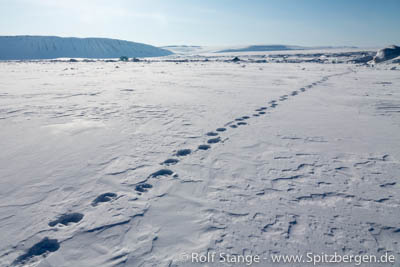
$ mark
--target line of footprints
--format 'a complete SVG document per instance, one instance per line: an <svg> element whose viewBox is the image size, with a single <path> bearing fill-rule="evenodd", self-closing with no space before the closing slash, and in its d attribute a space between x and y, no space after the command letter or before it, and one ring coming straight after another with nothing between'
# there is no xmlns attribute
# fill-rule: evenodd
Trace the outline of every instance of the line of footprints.
<svg viewBox="0 0 400 267"><path fill-rule="evenodd" d="M187 156L196 151L209 150L213 144L221 142L220 134L227 131L227 128L222 127L205 134L209 137L206 144L200 144L194 152L192 149L182 149L178 150L174 153L174 157L166 159L161 165L168 166L174 165L179 162L179 158ZM33 257L56 251L61 246L57 239L52 239L45 237L26 251L23 255L19 256L14 262L14 264L21 264ZM244 116L237 118L233 121L229 122L225 126L234 129L249 124L245 122L253 117L259 117L265 114L267 109L272 109L278 106L278 102L286 101L290 95L283 95L277 100L268 101L268 106L263 106L255 110L255 112L250 116ZM153 178L157 178L161 176L171 176L177 178L178 174L167 168L163 168L149 175L145 180L135 185L135 190L140 195L150 190L153 186L148 181ZM48 223L49 227L54 227L60 224L66 226L71 223L77 223L83 219L84 215L80 213L66 213L68 214L63 214ZM117 198L117 193L107 192L96 197L92 202L92 206L94 207L102 203L111 201ZM290 96L295 96L320 83L327 81L328 77L323 77L321 80L313 83L312 84L291 92Z"/></svg>
<svg viewBox="0 0 400 267"><path fill-rule="evenodd" d="M217 129L214 131L208 132L204 135L211 137L207 140L207 144L202 144L197 147L197 150L193 151L190 149L181 149L176 151L173 156L175 157L166 159L161 165L168 166L174 165L178 163L180 157L184 157L189 155L196 151L207 150L211 148L211 145L218 143L222 141L220 134L228 130L227 128L222 127ZM169 169L165 168L157 171L149 175L146 180L135 185L135 189L139 194L147 192L153 187L148 181L151 178L156 178L160 176L172 176L176 178L178 177L178 174ZM274 108L279 105L277 100L272 100L268 102L269 106L263 106L255 110L251 117L259 117L265 114L268 108ZM229 126L229 127L234 129L248 124L246 121L252 118L246 115L238 118L226 124L225 127ZM290 96L297 96L300 92L304 92L309 89L318 84L324 82L329 78L323 77L321 80L313 83L312 84L291 92ZM283 95L279 97L279 102L286 101L289 97L289 95ZM105 193L108 194L113 194L111 193Z"/></svg>

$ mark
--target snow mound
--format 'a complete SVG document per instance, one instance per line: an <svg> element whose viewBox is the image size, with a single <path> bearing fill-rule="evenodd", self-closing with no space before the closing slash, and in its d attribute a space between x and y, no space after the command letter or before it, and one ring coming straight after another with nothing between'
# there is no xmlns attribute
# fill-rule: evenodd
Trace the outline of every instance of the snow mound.
<svg viewBox="0 0 400 267"><path fill-rule="evenodd" d="M0 36L0 60L44 59L48 59L65 57L76 58L117 58L121 56L134 57L153 57L164 56L172 54L170 51L145 44L115 39L101 38L67 38L52 36Z"/></svg>
<svg viewBox="0 0 400 267"><path fill-rule="evenodd" d="M400 47L395 45L392 45L385 48L379 50L373 59L374 64L375 63L378 63L390 60L396 58L400 56Z"/></svg>

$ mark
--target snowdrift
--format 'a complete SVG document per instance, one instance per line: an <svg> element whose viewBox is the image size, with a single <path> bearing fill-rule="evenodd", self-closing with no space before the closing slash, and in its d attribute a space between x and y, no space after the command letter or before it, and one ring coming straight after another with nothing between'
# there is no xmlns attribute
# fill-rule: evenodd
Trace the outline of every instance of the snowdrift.
<svg viewBox="0 0 400 267"><path fill-rule="evenodd" d="M400 56L400 47L395 45L392 45L390 46L379 50L373 59L374 64L375 63L378 63L394 59Z"/></svg>
<svg viewBox="0 0 400 267"><path fill-rule="evenodd" d="M66 38L51 36L0 36L0 60L12 60L35 59L48 59L64 57L79 58L116 58L121 56L134 57L153 57L164 56L172 54L170 51L145 44L121 40L104 38Z"/></svg>

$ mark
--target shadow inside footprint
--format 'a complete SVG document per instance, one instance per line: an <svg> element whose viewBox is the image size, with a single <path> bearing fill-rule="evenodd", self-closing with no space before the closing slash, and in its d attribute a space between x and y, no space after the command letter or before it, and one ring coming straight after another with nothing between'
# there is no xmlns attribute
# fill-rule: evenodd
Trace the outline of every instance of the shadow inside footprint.
<svg viewBox="0 0 400 267"><path fill-rule="evenodd" d="M273 103L272 105L271 103L271 108L275 108L278 104Z"/></svg>
<svg viewBox="0 0 400 267"><path fill-rule="evenodd" d="M295 96L299 93L297 91L293 91L291 94L293 96Z"/></svg>
<svg viewBox="0 0 400 267"><path fill-rule="evenodd" d="M60 247L60 245L57 239L50 239L46 237L39 242L34 245L24 254L20 256L14 261L13 265L25 262L26 261L35 256L39 256L44 254L48 252L53 252L57 251Z"/></svg>
<svg viewBox="0 0 400 267"><path fill-rule="evenodd" d="M263 111L260 111L259 114L262 115L267 113Z"/></svg>
<svg viewBox="0 0 400 267"><path fill-rule="evenodd" d="M143 183L136 185L135 190L139 192L147 192L148 190L149 189L153 187L151 184L146 183Z"/></svg>
<svg viewBox="0 0 400 267"><path fill-rule="evenodd" d="M155 177L162 176L168 176L173 174L173 171L172 171L168 169L163 169L159 170L151 174L150 177L157 178Z"/></svg>
<svg viewBox="0 0 400 267"><path fill-rule="evenodd" d="M216 137L218 138L213 138L208 140L207 143L212 144L217 143L221 141L220 137Z"/></svg>
<svg viewBox="0 0 400 267"><path fill-rule="evenodd" d="M219 134L214 132L213 132L209 132L205 134L208 136L216 136Z"/></svg>
<svg viewBox="0 0 400 267"><path fill-rule="evenodd" d="M191 149L180 149L182 150L178 150L176 153L177 156L185 156L191 154L192 150L191 152Z"/></svg>
<svg viewBox="0 0 400 267"><path fill-rule="evenodd" d="M198 148L200 150L207 150L211 148L209 145L199 145Z"/></svg>
<svg viewBox="0 0 400 267"><path fill-rule="evenodd" d="M230 125L231 128L237 128L237 125Z"/></svg>
<svg viewBox="0 0 400 267"><path fill-rule="evenodd" d="M258 114L253 114L254 117L258 117L260 115Z"/></svg>
<svg viewBox="0 0 400 267"><path fill-rule="evenodd" d="M80 221L81 221L84 216L83 214L79 213L70 213L66 214L63 214L56 219L48 223L49 226L53 227L57 225L58 224L67 225L70 223L76 223Z"/></svg>
<svg viewBox="0 0 400 267"><path fill-rule="evenodd" d="M178 163L179 161L180 160L176 159L171 158L166 160L163 162L163 164L168 165L173 165Z"/></svg>
<svg viewBox="0 0 400 267"><path fill-rule="evenodd" d="M226 128L217 128L216 131L221 132L226 131Z"/></svg>
<svg viewBox="0 0 400 267"><path fill-rule="evenodd" d="M247 125L247 123L245 122L239 122L238 125Z"/></svg>
<svg viewBox="0 0 400 267"><path fill-rule="evenodd" d="M107 202L111 201L113 198L117 197L117 194L110 192L106 192L108 193L104 193L100 195L93 200L92 205L92 206L96 206L98 203Z"/></svg>
<svg viewBox="0 0 400 267"><path fill-rule="evenodd" d="M242 119L246 120L250 118L249 116L243 116Z"/></svg>
<svg viewBox="0 0 400 267"><path fill-rule="evenodd" d="M236 118L235 121L243 121L243 118Z"/></svg>

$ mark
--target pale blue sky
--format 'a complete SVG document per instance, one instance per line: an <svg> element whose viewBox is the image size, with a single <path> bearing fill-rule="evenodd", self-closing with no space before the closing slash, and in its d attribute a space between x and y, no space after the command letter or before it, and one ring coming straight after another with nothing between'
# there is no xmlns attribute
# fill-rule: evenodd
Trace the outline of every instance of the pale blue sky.
<svg viewBox="0 0 400 267"><path fill-rule="evenodd" d="M187 44L198 45L235 45L258 44L284 44L314 46L325 45L383 46L390 44L400 44L400 0L249 0L100 0L0 0L0 35L47 35L89 37L109 37L157 45Z"/></svg>

